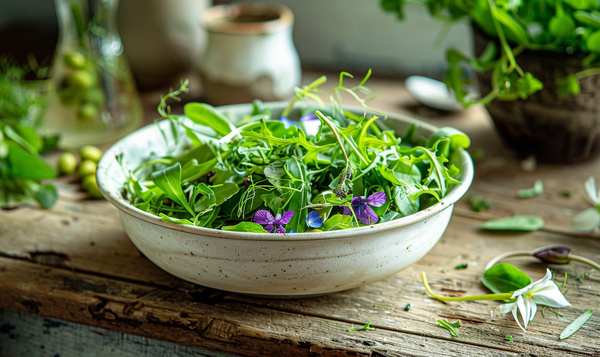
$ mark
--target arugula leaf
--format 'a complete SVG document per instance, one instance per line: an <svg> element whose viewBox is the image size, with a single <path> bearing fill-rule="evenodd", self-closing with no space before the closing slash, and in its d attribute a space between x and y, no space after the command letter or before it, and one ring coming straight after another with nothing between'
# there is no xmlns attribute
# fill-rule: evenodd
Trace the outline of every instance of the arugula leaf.
<svg viewBox="0 0 600 357"><path fill-rule="evenodd" d="M230 133L235 127L227 120L228 119L210 105L201 103L189 103L184 106L184 114L193 121L198 124L207 126L213 129L218 134L224 136Z"/></svg>
<svg viewBox="0 0 600 357"><path fill-rule="evenodd" d="M450 333L452 337L460 337L459 333L460 332L456 329L461 326L461 324L459 320L458 320L454 322L450 322L445 319L438 319L437 321L438 325L448 330Z"/></svg>
<svg viewBox="0 0 600 357"><path fill-rule="evenodd" d="M162 191L166 193L170 199L176 202L180 205L186 208L191 215L195 217L195 211L190 206L181 188L181 165L177 163L164 169L152 173L151 178L155 185L159 187Z"/></svg>

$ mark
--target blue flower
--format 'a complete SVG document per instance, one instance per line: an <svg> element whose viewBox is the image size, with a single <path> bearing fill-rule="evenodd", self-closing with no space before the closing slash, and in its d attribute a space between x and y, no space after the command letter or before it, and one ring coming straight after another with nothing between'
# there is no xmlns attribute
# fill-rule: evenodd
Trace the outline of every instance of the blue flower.
<svg viewBox="0 0 600 357"><path fill-rule="evenodd" d="M381 207L386 201L386 197L385 192L381 191L371 195L367 198L364 196L354 197L351 201L351 206L354 213L357 217L359 222L367 224L377 223L378 219L376 214L371 207ZM343 205L343 214L352 215L352 212L349 207Z"/></svg>
<svg viewBox="0 0 600 357"><path fill-rule="evenodd" d="M259 224L263 226L265 230L271 233L285 233L286 231L283 225L289 223L294 214L292 210L286 212L282 215L278 213L275 217L268 211L264 210L260 210L255 213L253 218L254 222Z"/></svg>
<svg viewBox="0 0 600 357"><path fill-rule="evenodd" d="M306 225L311 228L321 228L323 224L323 221L319 214L315 211L311 211L308 215L306 219Z"/></svg>
<svg viewBox="0 0 600 357"><path fill-rule="evenodd" d="M288 119L287 117L281 116L279 120L284 124L284 126L286 129L292 126L299 127L299 123L295 121Z"/></svg>

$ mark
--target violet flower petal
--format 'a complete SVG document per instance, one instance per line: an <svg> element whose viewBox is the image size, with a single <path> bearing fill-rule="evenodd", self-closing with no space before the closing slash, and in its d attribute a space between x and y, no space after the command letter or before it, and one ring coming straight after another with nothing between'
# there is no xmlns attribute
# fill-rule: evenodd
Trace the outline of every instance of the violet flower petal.
<svg viewBox="0 0 600 357"><path fill-rule="evenodd" d="M286 233L286 232L285 228L281 225L278 225L278 233L282 233L280 234Z"/></svg>
<svg viewBox="0 0 600 357"><path fill-rule="evenodd" d="M267 232L272 233L274 232L275 227L274 223L270 223L266 225L265 224L264 228Z"/></svg>
<svg viewBox="0 0 600 357"><path fill-rule="evenodd" d="M290 221L294 214L294 212L295 211L292 210L284 212L283 216L278 220L278 223L282 224L286 224Z"/></svg>
<svg viewBox="0 0 600 357"><path fill-rule="evenodd" d="M274 219L275 223L280 223L281 218L282 218L281 214L278 213L278 215L277 213Z"/></svg>
<svg viewBox="0 0 600 357"><path fill-rule="evenodd" d="M380 191L369 196L367 200L366 201L367 204L376 207L381 207L386 201L386 195L384 191Z"/></svg>
<svg viewBox="0 0 600 357"><path fill-rule="evenodd" d="M343 207L342 214L345 215L352 215L352 211L349 207L345 206L340 206Z"/></svg>
<svg viewBox="0 0 600 357"><path fill-rule="evenodd" d="M377 215L373 210L371 207L367 206L365 210L365 215L368 216L368 220L370 220L371 221L366 224L372 224L377 223L378 219Z"/></svg>
<svg viewBox="0 0 600 357"><path fill-rule="evenodd" d="M275 220L273 216L269 211L263 210L258 210L255 214L253 218L254 222L263 225L274 223Z"/></svg>

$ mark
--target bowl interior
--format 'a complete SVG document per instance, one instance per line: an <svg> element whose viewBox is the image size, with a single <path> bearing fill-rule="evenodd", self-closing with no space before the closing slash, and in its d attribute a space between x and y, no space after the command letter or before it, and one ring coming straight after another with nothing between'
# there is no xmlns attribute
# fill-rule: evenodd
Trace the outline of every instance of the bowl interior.
<svg viewBox="0 0 600 357"><path fill-rule="evenodd" d="M106 151L98 166L97 181L100 189L106 198L118 208L129 214L150 222L177 230L213 236L227 236L245 239L272 240L291 239L278 234L231 232L199 227L181 225L165 222L159 217L133 207L121 194L126 178L126 172L132 171L142 163L167 154L175 156L191 148L192 143L186 136L185 129L167 120L164 120L139 129L116 143ZM368 231L373 233L373 229L386 230L408 225L434 215L445 209L462 197L470 185L473 177L473 164L468 153L464 150L457 164L461 171L459 178L463 185L453 186L445 197L438 203L426 209L405 217L392 221L378 224L371 227L362 227L337 231L310 233L291 233L284 236L292 236L296 239L320 239L332 237L363 234ZM403 136L411 124L417 124L416 136L427 138L439 128L412 118L390 113L384 123L395 131L397 137ZM240 120L242 116L251 113L252 104L236 104L217 108L234 122ZM264 105L272 110L272 117L279 117L288 102L271 102ZM189 124L199 132L214 136L214 131L207 127L194 125L190 120ZM150 173L151 167L147 166L136 173L139 178ZM361 115L366 111L362 108L347 107L346 110ZM297 107L289 116L292 120L299 117L300 111ZM175 137L181 140L175 141Z"/></svg>

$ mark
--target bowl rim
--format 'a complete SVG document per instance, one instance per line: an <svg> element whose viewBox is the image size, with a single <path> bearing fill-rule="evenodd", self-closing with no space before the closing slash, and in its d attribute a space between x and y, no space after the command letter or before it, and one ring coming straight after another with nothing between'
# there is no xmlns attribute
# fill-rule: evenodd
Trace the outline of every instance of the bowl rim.
<svg viewBox="0 0 600 357"><path fill-rule="evenodd" d="M322 232L288 233L261 233L226 231L210 228L199 227L179 224L163 221L160 217L141 210L135 207L114 192L107 191L104 186L104 177L108 176L108 167L107 162L121 153L120 146L138 136L143 137L145 133L156 129L157 125L164 121L159 121L147 125L129 134L116 142L107 149L98 164L96 175L98 186L103 196L112 204L122 212L148 223L171 229L196 235L208 236L217 238L250 240L255 241L293 241L318 240L349 237L359 235L370 234L392 230L408 226L423 221L449 208L465 194L473 181L474 173L474 168L472 160L468 152L464 149L462 154L465 165L461 173L462 184L452 187L448 194L435 204L421 211L392 221L366 226L341 230ZM431 124L405 115L392 113L382 113L390 120L399 120L414 124L433 132L439 128ZM244 103L215 107L223 111L242 108L252 104ZM289 104L286 102L265 102L265 107L274 109ZM368 111L360 107L344 106L344 108L349 110Z"/></svg>

